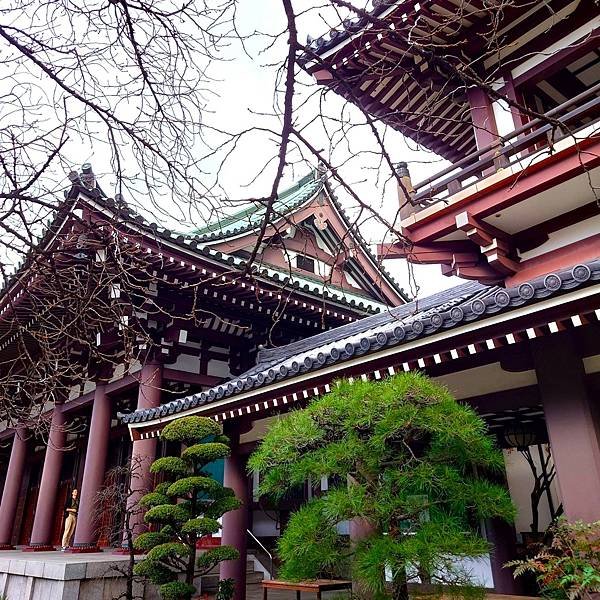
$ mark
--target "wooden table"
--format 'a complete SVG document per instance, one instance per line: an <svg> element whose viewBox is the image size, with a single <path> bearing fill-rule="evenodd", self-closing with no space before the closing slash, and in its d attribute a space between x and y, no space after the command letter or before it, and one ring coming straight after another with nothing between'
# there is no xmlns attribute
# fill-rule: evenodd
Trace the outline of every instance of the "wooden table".
<svg viewBox="0 0 600 600"><path fill-rule="evenodd" d="M269 589L276 590L285 590L296 591L296 599L300 600L301 596L301 592L309 592L316 593L317 600L321 600L321 596L322 592L346 589L352 589L352 582L345 580L334 580L321 579L309 581L292 582L277 580L262 580L263 594L263 600L267 600L267 594Z"/></svg>

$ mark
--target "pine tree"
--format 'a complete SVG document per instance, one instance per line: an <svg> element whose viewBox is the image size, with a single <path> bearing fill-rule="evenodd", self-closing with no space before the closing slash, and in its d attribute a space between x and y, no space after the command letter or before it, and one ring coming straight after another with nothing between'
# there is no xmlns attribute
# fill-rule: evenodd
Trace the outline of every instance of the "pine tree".
<svg viewBox="0 0 600 600"><path fill-rule="evenodd" d="M365 596L407 598L409 583L419 577L450 585L460 594L478 591L468 574L456 564L460 558L486 556L490 547L477 531L481 520L496 517L512 520L515 512L506 489L484 476L503 469L503 457L488 434L484 421L470 408L457 403L447 390L421 375L406 373L378 382L365 381L339 382L329 394L279 421L271 428L249 462L249 467L260 472L262 493L280 497L294 487L329 476L328 492L307 502L291 518L277 545L283 564L279 577L292 580L351 576ZM358 541L340 534L337 526L344 521L367 524L368 535ZM385 570L392 575L391 593L386 585Z"/></svg>
<svg viewBox="0 0 600 600"><path fill-rule="evenodd" d="M220 562L239 558L237 550L229 546L216 547L197 554L196 543L202 536L217 533L220 527L218 520L224 513L239 507L239 503L232 490L223 486L202 470L209 463L229 456L230 450L227 437L221 435L220 427L214 420L203 417L185 417L168 424L161 433L161 439L185 447L178 455L159 458L151 465L151 472L162 475L165 480L139 501L148 508L144 518L156 530L143 533L134 541L135 548L147 553L146 557L135 566L136 575L146 577L160 586L159 590L163 600L187 600L197 591L194 585L195 578L208 572Z"/></svg>

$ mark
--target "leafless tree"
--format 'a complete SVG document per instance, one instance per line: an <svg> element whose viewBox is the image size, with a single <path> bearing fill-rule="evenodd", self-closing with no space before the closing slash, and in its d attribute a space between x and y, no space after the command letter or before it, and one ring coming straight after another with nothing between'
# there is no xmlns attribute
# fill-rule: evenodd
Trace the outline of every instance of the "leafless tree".
<svg viewBox="0 0 600 600"><path fill-rule="evenodd" d="M127 560L117 562L108 569L106 575L114 577L116 573L125 579L125 588L123 592L112 600L136 600L143 599L143 580L135 576L134 569L136 558L136 552L133 545L134 539L133 525L137 518L145 509L130 499L140 497L140 490L132 490L132 484L140 467L139 463L134 462L120 467L116 467L107 472L105 483L97 495L95 505L95 519L98 538L105 540L110 546L122 548ZM136 589L141 591L141 595L136 593Z"/></svg>
<svg viewBox="0 0 600 600"><path fill-rule="evenodd" d="M475 87L523 116L532 131L544 128L549 154L557 137L571 134L580 123L497 89L497 80L509 42L502 30L507 13L537 8L535 0L454 1L433 17L414 2L408 2L404 26L391 29L384 12L350 0L282 0L269 5L260 28L247 27L248 3L231 0L6 0L0 9L0 272L8 288L18 282L27 298L2 325L2 340L14 350L5 354L0 382L0 416L13 421L40 416L48 401L63 399L72 385L109 372L118 364L142 361L157 336L136 318L142 304L154 314L196 322L208 315L195 304L175 316L144 293L155 282L149 260L119 235L119 207L128 206L157 221L185 229L252 203L265 207L255 246L236 276L252 278L270 225L282 221L274 206L282 183L317 165L351 213L354 228L373 231L379 240L405 241L399 226L401 210L414 203L414 190L395 164L408 158L409 146L423 151L419 159L431 166L440 163L427 139L465 124L469 116L459 111L435 117L435 108L446 97L457 98ZM75 169L74 158L93 149L106 154L108 168L97 183L115 200L115 219L100 226L84 222L61 238L60 252L44 250L48 223L69 207L62 197L80 175L64 176ZM271 74L270 105L248 106L242 122L220 112L222 75L244 59L258 63ZM306 33L328 30L330 39L350 34L356 54L355 68L333 69L321 51L322 40L305 39ZM359 96L361 80L378 90L393 78L407 88L407 101L387 110ZM389 125L396 123L410 139L401 155ZM392 208L382 204L388 187L399 187L403 200ZM484 51L472 56L470 24L477 20L477 40ZM371 53L368 39L386 38L387 51ZM328 86L317 85L312 74L321 67L330 74ZM501 167L502 149L512 143L500 138L491 158ZM97 344L98 336L109 337L116 323L119 336L113 343ZM425 83L416 74L427 63L433 78ZM419 289L412 273L413 293Z"/></svg>

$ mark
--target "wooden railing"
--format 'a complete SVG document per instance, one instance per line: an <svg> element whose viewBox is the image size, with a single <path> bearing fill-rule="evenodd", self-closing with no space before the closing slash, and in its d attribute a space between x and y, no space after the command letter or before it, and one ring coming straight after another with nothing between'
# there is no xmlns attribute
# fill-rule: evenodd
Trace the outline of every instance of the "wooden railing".
<svg viewBox="0 0 600 600"><path fill-rule="evenodd" d="M415 195L410 199L417 211L437 202L442 201L449 196L458 192L465 186L488 175L498 169L506 167L522 159L519 153L525 153L533 148L537 151L541 149L540 143L547 147L559 140L564 138L589 125L581 121L590 117L592 122L600 119L600 83L599 83L584 92L547 112L544 119L538 118L530 121L524 126L504 136L500 136L496 142L468 155L437 174L414 185ZM549 123L548 119L560 122L561 128L557 128L553 123Z"/></svg>

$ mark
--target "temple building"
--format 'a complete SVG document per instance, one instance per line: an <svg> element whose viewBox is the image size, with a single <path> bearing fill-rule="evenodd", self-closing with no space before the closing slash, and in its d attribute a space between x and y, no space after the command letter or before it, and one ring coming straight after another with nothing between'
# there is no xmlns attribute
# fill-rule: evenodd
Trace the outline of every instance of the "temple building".
<svg viewBox="0 0 600 600"><path fill-rule="evenodd" d="M504 43L493 53L486 45L485 8L480 0L383 1L324 37L312 41L304 62L317 81L449 162L449 166L422 182L412 182L407 165L399 165L398 197L403 240L389 239L379 246L379 258L440 265L442 273L463 278L465 283L426 298L411 302L382 268L338 203L323 174L317 171L280 195L275 213L280 219L269 228L252 273L243 270L252 253L264 207L259 205L190 233L177 234L147 222L121 204L106 198L97 184L77 174L51 238L58 248L80 238L81 223L111 224L117 239L142 250L153 278L138 299L137 324L152 343L136 364L118 365L119 347L110 331L102 331L97 342L115 349L115 364L74 389L46 415L52 422L49 442L29 431L25 422L2 430L5 482L0 509L0 544L44 550L57 544L61 524L57 510L73 485L81 489L80 514L74 548L94 552L104 543L93 534L92 501L110 466L160 455L158 436L164 425L183 415L206 415L222 423L234 450L218 475L243 501L243 507L223 516L222 541L240 549L241 559L222 564L221 576L236 578L236 600L244 598L248 545L257 540L266 552L285 526L290 511L328 485L327 481L307 482L303 491L275 505L257 495L258 476L246 473L246 460L273 420L327 392L339 377L380 379L401 371L422 370L478 411L504 451L507 485L518 511L515 527L493 520L480 525L492 548L488 561L476 566L481 583L500 594L525 592L503 565L542 533L556 516L589 522L600 520L600 215L596 196L600 185L600 54L598 50L600 6L584 0L510 3L497 27ZM26 303L26 267L1 297L0 320L9 323L19 302ZM468 82L443 59L461 38L460 56L475 65ZM1 342L6 361L15 351L9 326ZM419 52L419 38L432 39L444 52ZM140 486L149 484L149 474L143 471ZM119 516L107 509L117 530ZM267 553L260 559L269 572ZM449 14L454 26L442 26ZM202 313L193 312L200 297ZM63 424L77 422L72 432Z"/></svg>
<svg viewBox="0 0 600 600"><path fill-rule="evenodd" d="M272 219L251 271L244 275L244 263L253 250L265 208L260 203L188 233L175 233L145 220L121 202L106 197L87 164L81 173L71 173L72 185L54 221L49 225L39 247L63 265L86 265L88 270L106 260L107 253L116 248L133 262L119 274L123 284L111 280L109 295L115 302L129 293L123 322L99 324L94 336L94 354L81 340L69 346L69 359L85 366L88 377L67 383L41 417L50 425L49 433L37 423L5 423L0 435L2 442L2 501L0 507L0 544L4 550L19 546L29 551L49 551L59 546L63 523L63 506L73 487L80 490L80 507L72 552L94 552L111 541L106 535L99 540L94 515L94 500L110 468L143 461L143 471L133 482L140 490L149 486L148 462L162 451L154 438L131 442L127 427L117 419L119 413L157 409L157 417L199 407L199 391L208 390L212 399L214 386L253 367L261 346L279 346L382 312L408 300L393 278L378 265L377 259L334 197L325 178L317 170L277 196ZM19 352L25 343L35 353L36 296L41 290L32 286L40 267L26 261L3 291L0 305L2 365L16 380L19 376ZM135 360L123 364L125 324L137 334ZM104 526L119 532L122 516L109 505L103 511ZM132 293L124 279L140 269Z"/></svg>
<svg viewBox="0 0 600 600"><path fill-rule="evenodd" d="M239 451L225 465L225 479L247 502L248 511L224 517L223 537L244 551L246 525L273 537L284 525L289 506L270 507L251 495L256 483L246 481L244 459L274 419L326 392L338 377L379 379L400 371L421 370L449 388L458 399L477 409L504 450L507 484L518 511L515 527L492 521L481 526L492 547L489 561L479 574L486 586L500 593L524 593L522 586L503 565L540 537L556 516L589 522L600 520L600 416L600 215L597 193L600 182L600 54L598 50L600 7L585 1L561 0L507 5L497 28L503 43L490 50L483 3L439 0L409 2L381 2L324 37L312 40L304 62L317 81L449 162L449 166L421 182L412 182L406 163L398 166L398 193L402 239L389 239L379 246L379 256L441 266L442 273L468 280L457 287L277 348L261 349L254 367L225 383L191 397L199 406L140 410L123 417L134 440L152 439L167 422L182 415L201 414L215 417L238 444ZM475 73L468 80L449 58L454 48ZM304 498L318 492L328 482L307 482ZM243 561L234 568L223 571L243 581ZM453 25L443 26L449 14Z"/></svg>

